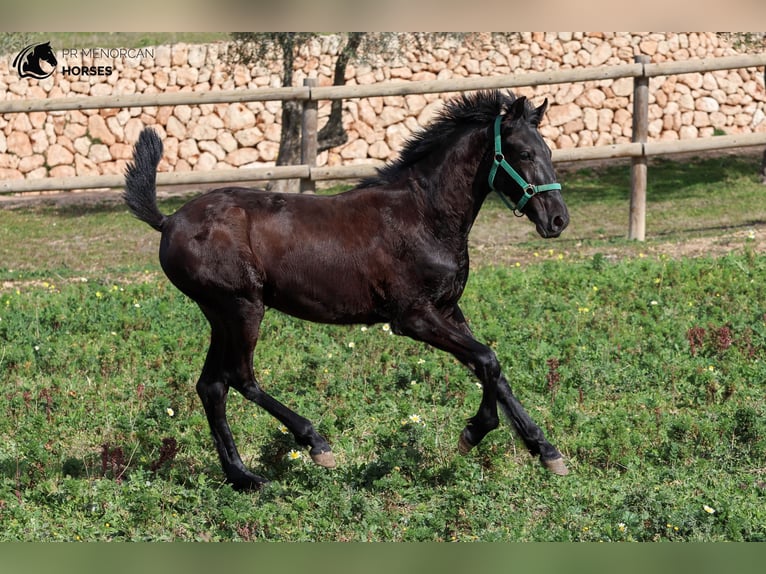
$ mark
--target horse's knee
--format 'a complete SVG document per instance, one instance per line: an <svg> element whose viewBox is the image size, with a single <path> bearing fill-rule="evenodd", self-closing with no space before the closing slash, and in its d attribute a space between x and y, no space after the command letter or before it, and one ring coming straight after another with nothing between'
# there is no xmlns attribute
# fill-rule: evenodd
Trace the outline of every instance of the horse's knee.
<svg viewBox="0 0 766 574"><path fill-rule="evenodd" d="M491 412L491 408L487 410L480 410L479 415L469 420L469 428L472 426L481 430L482 436L499 427L500 421L496 412Z"/></svg>
<svg viewBox="0 0 766 574"><path fill-rule="evenodd" d="M255 381L247 381L238 384L234 387L248 400L251 401L260 406L263 406L264 399L266 394Z"/></svg>
<svg viewBox="0 0 766 574"><path fill-rule="evenodd" d="M203 378L201 378L196 385L197 394L205 405L210 404L216 404L226 400L228 389L227 385L221 382L212 382Z"/></svg>
<svg viewBox="0 0 766 574"><path fill-rule="evenodd" d="M474 363L474 368L477 375L482 381L483 385L490 384L495 384L499 378L501 373L501 368L496 355L489 347L477 354Z"/></svg>
<svg viewBox="0 0 766 574"><path fill-rule="evenodd" d="M462 454L466 454L474 447L479 444L488 433L499 426L499 420L496 414L490 413L482 413L469 420L468 424L463 430L460 435L458 443L458 451Z"/></svg>

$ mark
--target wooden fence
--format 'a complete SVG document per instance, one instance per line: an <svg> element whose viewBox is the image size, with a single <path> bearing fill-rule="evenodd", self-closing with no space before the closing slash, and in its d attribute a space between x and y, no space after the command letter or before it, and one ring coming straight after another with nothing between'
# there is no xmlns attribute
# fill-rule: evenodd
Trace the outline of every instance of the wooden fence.
<svg viewBox="0 0 766 574"><path fill-rule="evenodd" d="M620 158L631 157L631 196L628 237L642 241L645 236L647 158L651 156L766 145L766 132L664 142L647 141L648 121L648 84L651 77L766 66L766 54L758 54L651 64L646 56L636 56L634 63L594 68L561 70L489 77L411 82L391 82L369 85L316 87L310 79L301 87L225 91L71 97L51 99L8 100L0 102L0 113L162 106L285 100L303 101L302 156L301 165L204 171L158 173L158 185L192 185L278 179L301 179L301 191L314 190L315 181L357 179L375 174L376 164L343 166L317 167L317 101L508 88L634 77L632 143L554 150L552 159L556 162ZM124 178L120 175L106 175L26 180L8 180L0 182L0 194L55 190L118 188L123 186Z"/></svg>

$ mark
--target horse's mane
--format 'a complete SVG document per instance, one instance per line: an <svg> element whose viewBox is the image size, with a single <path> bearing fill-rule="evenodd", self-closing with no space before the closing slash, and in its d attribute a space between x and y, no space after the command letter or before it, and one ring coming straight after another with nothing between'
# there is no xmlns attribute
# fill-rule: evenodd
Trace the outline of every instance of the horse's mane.
<svg viewBox="0 0 766 574"><path fill-rule="evenodd" d="M374 187L396 182L408 168L448 142L454 142L457 136L467 129L479 126L489 126L499 114L506 113L516 99L515 95L509 91L491 90L463 94L446 102L444 107L430 124L406 141L398 158L377 169L377 174L362 180L358 187ZM527 109L531 109L531 105L527 101Z"/></svg>

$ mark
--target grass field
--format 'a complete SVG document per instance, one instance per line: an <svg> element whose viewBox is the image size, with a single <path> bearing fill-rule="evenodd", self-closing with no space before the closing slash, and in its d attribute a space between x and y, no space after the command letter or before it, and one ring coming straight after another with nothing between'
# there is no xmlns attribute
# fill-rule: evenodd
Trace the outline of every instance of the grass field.
<svg viewBox="0 0 766 574"><path fill-rule="evenodd" d="M0 372L4 400L0 412L0 532L1 540L107 540L672 541L766 540L766 292L762 240L766 210L754 158L727 157L682 164L662 161L651 169L647 243L625 241L625 169L582 170L562 176L573 222L560 241L539 241L529 223L516 220L493 199L474 228L473 272L462 304L478 337L494 348L518 397L566 457L572 472L567 478L548 475L503 425L465 458L456 453L457 438L467 416L474 415L481 393L467 372L450 357L390 333L382 327L331 327L305 323L272 312L267 315L253 368L267 390L315 422L333 445L340 467L332 471L316 467L268 415L232 392L229 401L230 420L246 464L274 481L260 493L237 493L225 485L194 387L206 349L208 329L199 311L167 282L156 263L157 234L129 217L120 204L33 205L0 211ZM687 257L688 245L698 245L704 256ZM168 213L181 202L173 198L161 206Z"/></svg>

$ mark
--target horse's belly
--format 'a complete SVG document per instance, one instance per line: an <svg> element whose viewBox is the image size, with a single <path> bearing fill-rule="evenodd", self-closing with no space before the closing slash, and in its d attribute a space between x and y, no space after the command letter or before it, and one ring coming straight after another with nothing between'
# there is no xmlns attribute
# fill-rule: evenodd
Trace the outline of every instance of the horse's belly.
<svg viewBox="0 0 766 574"><path fill-rule="evenodd" d="M375 303L374 291L351 270L344 273L331 273L320 275L308 276L301 274L293 274L275 281L268 281L264 286L264 301L267 306L300 318L316 322L339 324L366 323L373 323L385 320Z"/></svg>

